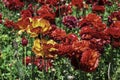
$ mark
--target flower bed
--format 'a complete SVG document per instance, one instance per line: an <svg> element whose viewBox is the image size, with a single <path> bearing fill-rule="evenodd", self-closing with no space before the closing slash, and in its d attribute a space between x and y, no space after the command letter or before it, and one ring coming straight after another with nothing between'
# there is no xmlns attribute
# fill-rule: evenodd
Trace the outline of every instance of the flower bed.
<svg viewBox="0 0 120 80"><path fill-rule="evenodd" d="M109 0L54 0L3 0L0 3L0 54L1 52L0 59L0 68L1 80L112 80L110 79L116 80L120 79L119 75L120 73L119 66L120 68L120 48L119 50L120 44L120 18L119 13L120 15L119 7L120 9L120 2L117 0L115 1Z"/></svg>

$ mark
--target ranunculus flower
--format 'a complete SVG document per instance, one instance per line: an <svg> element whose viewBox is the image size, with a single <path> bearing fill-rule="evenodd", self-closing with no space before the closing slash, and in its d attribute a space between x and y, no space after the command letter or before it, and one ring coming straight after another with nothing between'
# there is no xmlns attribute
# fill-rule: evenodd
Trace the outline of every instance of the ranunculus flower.
<svg viewBox="0 0 120 80"><path fill-rule="evenodd" d="M95 30L100 31L105 29L106 27L106 26L102 21L101 17L94 13L91 13L89 14L80 21L78 25L80 27L88 26L95 29Z"/></svg>
<svg viewBox="0 0 120 80"><path fill-rule="evenodd" d="M101 13L105 12L105 6L101 5L93 5L92 7L92 11L95 12L101 12Z"/></svg>
<svg viewBox="0 0 120 80"><path fill-rule="evenodd" d="M24 5L24 3L19 0L3 0L4 3L6 7L12 10L16 10L21 9Z"/></svg>
<svg viewBox="0 0 120 80"><path fill-rule="evenodd" d="M55 23L51 21L54 21L55 17L55 12L54 14L52 7L51 9L49 5L43 5L40 7L41 8L37 10L37 13L40 18L44 18L45 19L50 21L48 22Z"/></svg>
<svg viewBox="0 0 120 80"><path fill-rule="evenodd" d="M52 32L50 36L52 38L56 41L60 41L64 39L66 37L66 33L65 30L63 30L58 28L53 31Z"/></svg>
<svg viewBox="0 0 120 80"><path fill-rule="evenodd" d="M76 17L69 15L68 16L64 16L62 21L65 26L71 29L74 28L78 27L77 26L78 21Z"/></svg>
<svg viewBox="0 0 120 80"><path fill-rule="evenodd" d="M120 21L120 11L114 11L116 12L112 12L108 17L108 22L110 26L114 21Z"/></svg>
<svg viewBox="0 0 120 80"><path fill-rule="evenodd" d="M73 5L77 7L78 8L82 8L83 6L83 0L72 0L71 3Z"/></svg>
<svg viewBox="0 0 120 80"><path fill-rule="evenodd" d="M19 26L14 22L10 20L6 19L5 20L4 25L8 28L20 29L19 28Z"/></svg>
<svg viewBox="0 0 120 80"><path fill-rule="evenodd" d="M98 66L100 55L101 54L97 51L91 49L87 49L89 50L84 51L81 56L80 61L80 66L81 70L88 72L92 72L92 71L96 70L96 69Z"/></svg>
<svg viewBox="0 0 120 80"><path fill-rule="evenodd" d="M50 58L54 58L55 56L55 54L51 53L57 50L54 46L56 44L57 44L55 41L51 40L47 41L42 39L43 40L38 39L37 38L34 42L32 49L32 50L35 54L36 56L41 57Z"/></svg>
<svg viewBox="0 0 120 80"><path fill-rule="evenodd" d="M29 18L31 23L32 24L28 26L26 30L27 30L27 32L31 34L31 37L37 37L41 32L43 34L50 30L51 28L49 21L42 18L37 18L33 17L35 18Z"/></svg>

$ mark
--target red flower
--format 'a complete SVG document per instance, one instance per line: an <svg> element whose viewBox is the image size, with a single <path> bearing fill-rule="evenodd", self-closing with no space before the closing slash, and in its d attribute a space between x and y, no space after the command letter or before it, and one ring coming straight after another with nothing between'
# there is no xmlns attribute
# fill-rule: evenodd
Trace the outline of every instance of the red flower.
<svg viewBox="0 0 120 80"><path fill-rule="evenodd" d="M92 11L95 12L101 12L101 13L105 12L105 6L101 5L93 5L92 7Z"/></svg>
<svg viewBox="0 0 120 80"><path fill-rule="evenodd" d="M56 7L56 13L55 11L56 17L58 17L70 14L72 13L72 7L69 3L68 5L62 5L58 7Z"/></svg>
<svg viewBox="0 0 120 80"><path fill-rule="evenodd" d="M119 48L120 46L120 41L118 41L114 40L111 44L114 48Z"/></svg>
<svg viewBox="0 0 120 80"><path fill-rule="evenodd" d="M79 27L81 27L88 26L98 31L104 30L106 28L106 24L102 23L102 21L101 17L93 13L88 14L86 17L84 17L79 23Z"/></svg>
<svg viewBox="0 0 120 80"><path fill-rule="evenodd" d="M63 30L58 28L56 29L51 33L50 37L51 37L55 40L61 41L62 40L66 37L66 32Z"/></svg>
<svg viewBox="0 0 120 80"><path fill-rule="evenodd" d="M24 3L19 0L3 0L4 3L6 7L13 10L17 9L17 10L23 7L24 5Z"/></svg>
<svg viewBox="0 0 120 80"><path fill-rule="evenodd" d="M62 44L58 44L54 46L56 46L55 49L56 47L58 51L56 53L61 56L64 55L64 56L68 56L69 55L70 56L72 54L73 50L72 49L72 45Z"/></svg>
<svg viewBox="0 0 120 80"><path fill-rule="evenodd" d="M32 4L30 4L29 3L28 8L29 9L23 10L20 12L21 18L23 18L32 17L34 13L32 6Z"/></svg>
<svg viewBox="0 0 120 80"><path fill-rule="evenodd" d="M100 52L90 49L88 50L87 50L83 52L81 57L80 60L80 66L81 70L88 72L90 72L94 71L98 66L100 54L98 53Z"/></svg>
<svg viewBox="0 0 120 80"><path fill-rule="evenodd" d="M71 33L67 34L67 35L64 42L62 43L67 44L73 44L74 41L78 41L79 40L77 36L74 34Z"/></svg>
<svg viewBox="0 0 120 80"><path fill-rule="evenodd" d="M74 41L72 45L72 49L73 49L75 53L81 53L88 49L89 49L90 43L90 42L86 40L83 40L79 41Z"/></svg>
<svg viewBox="0 0 120 80"><path fill-rule="evenodd" d="M4 25L8 28L10 28L19 29L18 25L12 21L11 21L7 19L6 19L4 23Z"/></svg>
<svg viewBox="0 0 120 80"><path fill-rule="evenodd" d="M45 5L41 6L41 8L37 11L38 17L39 15L41 19L42 18L49 20L51 22L53 22L55 18L55 12L54 14L52 7L51 9L48 5Z"/></svg>
<svg viewBox="0 0 120 80"><path fill-rule="evenodd" d="M76 6L78 8L82 8L83 6L83 0L73 0L71 1L72 5Z"/></svg>

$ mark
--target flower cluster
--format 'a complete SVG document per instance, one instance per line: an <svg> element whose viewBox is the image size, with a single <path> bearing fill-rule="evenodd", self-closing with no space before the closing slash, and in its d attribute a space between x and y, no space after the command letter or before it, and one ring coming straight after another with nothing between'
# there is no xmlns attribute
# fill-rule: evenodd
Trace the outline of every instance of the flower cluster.
<svg viewBox="0 0 120 80"><path fill-rule="evenodd" d="M19 0L3 0L4 3L6 7L7 7L12 10L15 9L19 9L23 7L24 5L24 3Z"/></svg>
<svg viewBox="0 0 120 80"><path fill-rule="evenodd" d="M105 4L110 5L110 1L106 0L86 0L85 2L82 0L73 0L66 2L68 1L62 0L35 0L41 5L37 6L33 6L30 4L26 10L22 10L20 13L20 18L19 20L15 22L8 20L5 21L5 26L9 28L14 28L18 30L19 30L18 34L22 34L24 32L29 34L34 40L33 44L32 49L35 55L35 58L43 58L41 59L35 59L35 62L33 62L40 70L43 68L45 63L41 64L39 62L43 59L54 59L58 56L64 56L70 59L71 60L71 64L77 69L81 69L84 71L89 72L93 71L98 67L100 56L104 53L104 49L105 45L111 44L113 48L114 47L120 47L120 20L120 15L119 17L120 12L114 12L109 16L108 21L110 27L107 27L107 24L103 22L102 18L96 13L103 13L105 10ZM92 4L92 12L94 12L95 13L90 13L86 15L82 16L72 16L74 12L72 8L74 8L77 10L81 10L85 8L85 5L90 5L88 4ZM17 0L16 1L14 0L10 1L4 0L5 5L9 8L12 9L16 9L20 8L24 5L21 1ZM75 29L79 29L79 31L74 33L66 31L66 27L70 30ZM26 46L28 42L25 37L22 40L22 46ZM26 64L31 63L31 58L26 58ZM62 25L65 29L61 28L56 24L62 24ZM60 20L56 21L55 20L59 19Z"/></svg>

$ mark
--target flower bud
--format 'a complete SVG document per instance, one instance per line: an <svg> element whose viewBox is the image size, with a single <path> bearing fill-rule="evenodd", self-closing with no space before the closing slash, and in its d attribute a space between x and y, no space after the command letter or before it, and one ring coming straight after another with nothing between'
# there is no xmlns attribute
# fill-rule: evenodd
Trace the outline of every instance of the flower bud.
<svg viewBox="0 0 120 80"><path fill-rule="evenodd" d="M24 36L22 39L22 44L23 46L27 46L28 42L28 41Z"/></svg>

